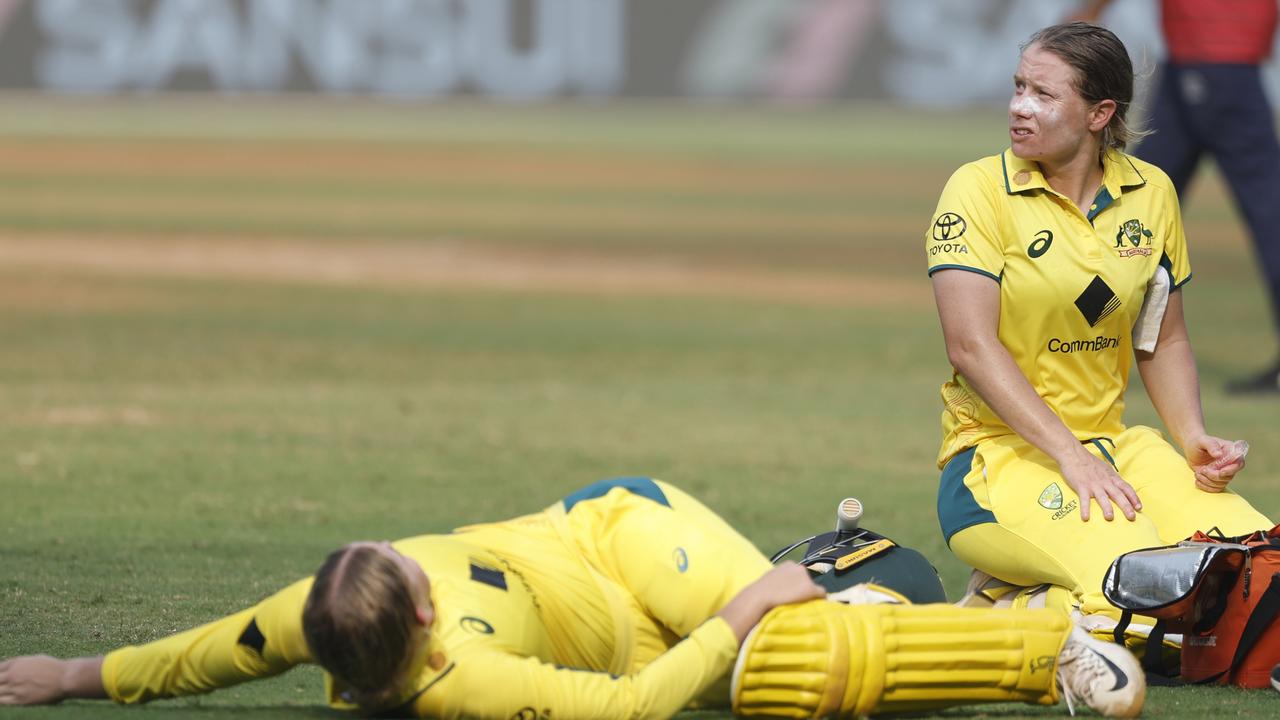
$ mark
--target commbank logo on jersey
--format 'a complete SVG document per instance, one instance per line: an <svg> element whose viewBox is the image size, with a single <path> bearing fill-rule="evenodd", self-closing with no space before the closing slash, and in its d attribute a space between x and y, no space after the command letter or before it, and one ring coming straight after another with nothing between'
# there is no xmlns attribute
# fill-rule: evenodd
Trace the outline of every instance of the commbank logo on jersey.
<svg viewBox="0 0 1280 720"><path fill-rule="evenodd" d="M932 236L935 241L941 242L957 239L963 235L967 228L965 220L957 214L949 212L945 212L936 219L932 231Z"/></svg>
<svg viewBox="0 0 1280 720"><path fill-rule="evenodd" d="M1116 235L1116 248L1120 257L1147 256L1152 254L1151 244L1153 236L1152 232L1146 229L1139 219L1131 219L1126 221L1120 226Z"/></svg>
<svg viewBox="0 0 1280 720"><path fill-rule="evenodd" d="M1059 487L1056 483L1052 483L1044 489L1041 494L1038 501L1041 506L1047 509L1054 510L1061 508L1063 503L1063 495Z"/></svg>
<svg viewBox="0 0 1280 720"><path fill-rule="evenodd" d="M1099 336L1092 338L1071 340L1069 339L1051 338L1045 346L1048 351L1054 353L1069 354L1081 352L1100 352L1118 348L1120 343L1120 336Z"/></svg>
<svg viewBox="0 0 1280 720"><path fill-rule="evenodd" d="M1113 313L1121 306L1121 302L1114 292L1099 276L1096 275L1081 295L1075 300L1075 304L1092 328L1104 319Z"/></svg>

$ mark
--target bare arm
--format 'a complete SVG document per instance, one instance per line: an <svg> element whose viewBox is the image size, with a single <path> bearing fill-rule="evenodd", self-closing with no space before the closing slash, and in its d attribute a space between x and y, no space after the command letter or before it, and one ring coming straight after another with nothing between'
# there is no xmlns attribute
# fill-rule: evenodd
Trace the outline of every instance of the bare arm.
<svg viewBox="0 0 1280 720"><path fill-rule="evenodd" d="M63 660L44 655L16 657L0 663L0 705L25 705L54 704L71 698L105 699L107 695L102 682L102 656L76 658Z"/></svg>
<svg viewBox="0 0 1280 720"><path fill-rule="evenodd" d="M191 695L281 673L296 664L311 661L301 630L301 611L311 579L294 583L253 607L226 617L143 645L121 648L102 656L61 660L43 655L19 657L0 663L0 704L52 704L68 698L109 698L126 703L144 702L153 698ZM251 624L258 639L242 643Z"/></svg>
<svg viewBox="0 0 1280 720"><path fill-rule="evenodd" d="M1000 292L998 284L985 276L960 270L941 270L931 275L949 361L994 411L1022 438L1044 452L1058 464L1064 479L1080 497L1082 519L1088 521L1090 514L1090 499L1096 500L1107 520L1113 520L1112 502L1117 505L1127 519L1133 520L1141 504L1134 489L1106 462L1090 454L1036 392L998 338Z"/></svg>
<svg viewBox="0 0 1280 720"><path fill-rule="evenodd" d="M1186 329L1181 291L1170 292L1155 351L1150 353L1136 351L1137 367L1156 410L1179 446L1186 447L1189 441L1205 433L1199 390L1198 373Z"/></svg>
<svg viewBox="0 0 1280 720"><path fill-rule="evenodd" d="M740 645L751 630L768 611L779 605L825 597L825 590L813 582L807 570L795 562L785 562L774 568L733 597L717 614L729 624Z"/></svg>
<svg viewBox="0 0 1280 720"><path fill-rule="evenodd" d="M1139 373L1155 408L1195 472L1198 486L1209 492L1220 492L1244 465L1243 456L1216 468L1217 461L1228 459L1232 443L1209 435L1205 431L1199 387L1198 373L1186 328L1181 290L1170 294L1154 353L1135 351Z"/></svg>

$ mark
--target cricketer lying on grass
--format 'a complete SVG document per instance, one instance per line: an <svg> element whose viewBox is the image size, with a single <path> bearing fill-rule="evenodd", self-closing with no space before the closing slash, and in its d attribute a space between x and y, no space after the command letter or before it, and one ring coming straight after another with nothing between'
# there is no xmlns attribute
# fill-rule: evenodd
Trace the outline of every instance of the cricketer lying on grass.
<svg viewBox="0 0 1280 720"><path fill-rule="evenodd" d="M1012 701L1053 705L1064 695L1110 715L1131 717L1141 709L1146 687L1135 660L1122 648L1092 640L1056 610L982 610L938 604L853 605L830 601L795 563L776 567L712 511L671 485L647 478L619 478L590 485L537 514L389 543L354 543L332 554L315 577L296 582L244 611L148 644L117 649L103 657L60 661L45 657L16 658L0 665L0 704L54 702L69 696L107 697L123 704L196 694L278 674L302 662L325 666L327 699L333 707L441 718L663 718L689 707L730 707L740 714L811 717L928 710L962 703ZM348 667L352 657L377 658L395 639L382 622L401 597L410 597L404 623L411 634L393 673L356 687L362 667ZM893 590L861 585L844 592L863 601L903 601ZM354 619L353 630L336 646L331 631L341 618ZM48 677L63 672L80 678L68 686Z"/></svg>

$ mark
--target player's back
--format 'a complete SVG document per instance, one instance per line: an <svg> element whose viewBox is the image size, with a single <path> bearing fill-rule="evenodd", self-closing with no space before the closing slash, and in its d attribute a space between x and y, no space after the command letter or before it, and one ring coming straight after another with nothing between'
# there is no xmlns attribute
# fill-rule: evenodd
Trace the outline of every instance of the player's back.
<svg viewBox="0 0 1280 720"><path fill-rule="evenodd" d="M537 513L502 522L461 528L449 537L491 557L508 588L518 587L520 596L528 598L546 630L551 649L550 656L537 655L543 660L567 667L604 671L619 671L613 666L616 644L615 611L601 586L601 581L577 552L572 549L546 513Z"/></svg>

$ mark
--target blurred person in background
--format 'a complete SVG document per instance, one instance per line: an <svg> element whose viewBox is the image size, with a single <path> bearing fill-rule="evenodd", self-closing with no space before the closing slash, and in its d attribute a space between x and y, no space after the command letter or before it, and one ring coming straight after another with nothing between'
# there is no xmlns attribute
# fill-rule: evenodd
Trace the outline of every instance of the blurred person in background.
<svg viewBox="0 0 1280 720"><path fill-rule="evenodd" d="M1226 486L1243 467L1245 446L1206 433L1197 372L1184 321L1182 285L1192 277L1175 188L1161 169L1121 152L1135 133L1124 120L1134 92L1132 64L1123 43L1107 29L1079 21L1041 29L1022 46L1009 109L1010 149L961 167L948 181L925 239L930 274L953 377L942 386L944 440L937 459L941 475L937 513L950 550L976 570L1013 585L1049 584L1067 588L1063 602L1089 614L1114 614L1101 589L1105 571L1116 556L1127 551L1175 542L1215 525L1230 536L1272 526L1270 521ZM1123 424L1124 397L1133 356L1154 405L1181 454L1153 428Z"/></svg>
<svg viewBox="0 0 1280 720"><path fill-rule="evenodd" d="M124 704L203 693L313 662L324 667L330 705L393 716L546 719L668 717L690 705L732 707L738 714L801 717L920 711L964 703L1008 701L1053 704L1063 696L1111 716L1132 717L1142 709L1146 685L1135 659L1121 648L1094 640L1055 610L980 610L937 604L911 606L890 589L863 584L844 589L844 599L871 604L833 603L795 562L774 567L755 547L702 504L665 482L634 476L601 481L569 495L541 513L388 543L352 543L331 554L318 572L233 615L157 641L97 656L62 660L30 655L0 663L0 705L55 703L65 698L109 698Z"/></svg>
<svg viewBox="0 0 1280 720"><path fill-rule="evenodd" d="M1248 226L1270 298L1273 321L1280 326L1280 151L1272 111L1263 87L1261 66L1271 55L1277 26L1277 0L1161 0L1162 28L1168 55L1161 69L1149 119L1150 136L1139 145L1134 154L1166 171L1182 199L1203 155L1210 155L1219 167ZM1227 383L1227 391L1236 394L1280 394L1280 355L1273 364L1256 375ZM1112 0L1089 0L1075 18L1093 23Z"/></svg>

